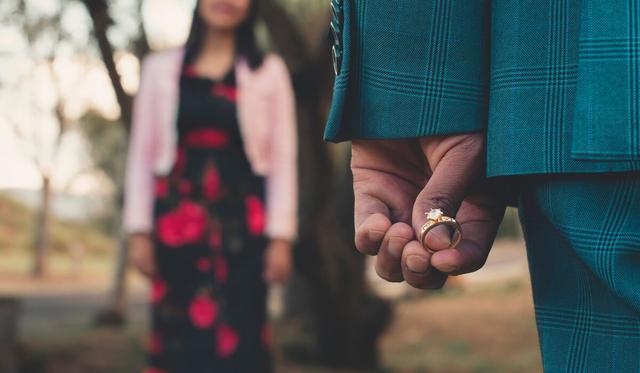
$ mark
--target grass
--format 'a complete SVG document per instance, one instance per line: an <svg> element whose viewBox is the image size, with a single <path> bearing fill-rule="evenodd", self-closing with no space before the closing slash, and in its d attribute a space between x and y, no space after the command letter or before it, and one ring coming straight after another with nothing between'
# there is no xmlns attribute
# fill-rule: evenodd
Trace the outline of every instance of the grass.
<svg viewBox="0 0 640 373"><path fill-rule="evenodd" d="M384 360L392 372L537 372L541 370L529 283L524 278L503 284L496 284L475 289L446 291L436 295L398 305L395 319L390 331L385 337L382 344Z"/></svg>
<svg viewBox="0 0 640 373"><path fill-rule="evenodd" d="M0 253L17 250L28 251L33 247L35 232L36 212L20 203L0 193ZM81 247L84 251L94 254L105 254L111 251L115 244L113 239L90 224L83 222L73 222L53 218L51 229L51 252L68 252L75 247Z"/></svg>
<svg viewBox="0 0 640 373"><path fill-rule="evenodd" d="M105 258L112 254L117 242L92 224L53 219L51 227L51 243L48 255L47 265L49 274L54 275L70 274L78 271L80 266L84 270L91 271L100 270L109 264ZM8 197L0 194L0 272L7 274L24 275L30 273L32 262L31 254L34 245L36 215L35 211Z"/></svg>
<svg viewBox="0 0 640 373"><path fill-rule="evenodd" d="M53 252L48 256L47 265L47 277L56 277L75 276L84 273L104 273L110 270L114 264L109 260L112 258L106 258L106 255L90 253L83 258L76 258L66 252ZM0 251L0 271L3 275L26 276L30 274L33 258L24 250L12 250L8 251Z"/></svg>

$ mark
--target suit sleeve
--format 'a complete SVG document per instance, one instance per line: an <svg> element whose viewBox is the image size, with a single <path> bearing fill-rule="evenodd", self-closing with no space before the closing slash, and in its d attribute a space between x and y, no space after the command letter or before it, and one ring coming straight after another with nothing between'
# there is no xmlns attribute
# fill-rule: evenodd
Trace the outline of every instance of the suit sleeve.
<svg viewBox="0 0 640 373"><path fill-rule="evenodd" d="M146 233L152 231L152 223L154 188L153 181L154 137L154 120L155 122L153 75L151 64L147 58L142 64L141 71L140 87L134 101L132 120L132 128L126 165L123 224L126 233Z"/></svg>
<svg viewBox="0 0 640 373"><path fill-rule="evenodd" d="M325 140L336 142L355 139L380 139L411 138L481 131L486 128L488 93L490 0L426 0L390 1L333 0L340 5L333 7L341 13L333 18L334 28L339 25L333 44L339 58L332 105L325 133Z"/></svg>

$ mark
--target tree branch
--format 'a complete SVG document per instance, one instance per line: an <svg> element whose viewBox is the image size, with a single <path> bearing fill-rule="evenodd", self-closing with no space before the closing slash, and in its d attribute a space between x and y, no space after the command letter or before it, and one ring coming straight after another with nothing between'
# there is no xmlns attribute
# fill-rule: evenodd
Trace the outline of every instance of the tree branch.
<svg viewBox="0 0 640 373"><path fill-rule="evenodd" d="M118 72L116 66L113 47L107 37L107 31L112 22L108 12L108 6L105 0L83 0L83 2L89 12L92 22L94 35L98 44L101 56L106 68L120 108L124 126L129 131L131 125L132 97L125 92Z"/></svg>

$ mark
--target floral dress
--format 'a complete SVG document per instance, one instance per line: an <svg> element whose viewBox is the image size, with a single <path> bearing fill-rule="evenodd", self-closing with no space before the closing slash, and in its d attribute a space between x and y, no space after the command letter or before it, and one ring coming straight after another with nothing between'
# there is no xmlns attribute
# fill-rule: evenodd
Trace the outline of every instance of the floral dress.
<svg viewBox="0 0 640 373"><path fill-rule="evenodd" d="M263 255L266 245L264 199L264 180L253 173L244 152L236 114L236 88L234 71L230 71L223 79L216 81L199 76L186 64L180 80L180 101L177 121L179 134L176 162L170 174L155 176L154 238L158 276L152 281L152 329L148 345L149 359L146 373L271 372L269 349L270 331L266 316L266 287L262 279Z"/></svg>

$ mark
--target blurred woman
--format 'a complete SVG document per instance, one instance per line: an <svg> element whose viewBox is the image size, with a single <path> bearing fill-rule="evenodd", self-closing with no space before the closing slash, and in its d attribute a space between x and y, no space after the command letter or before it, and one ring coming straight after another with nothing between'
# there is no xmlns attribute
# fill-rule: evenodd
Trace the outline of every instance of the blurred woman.
<svg viewBox="0 0 640 373"><path fill-rule="evenodd" d="M287 68L277 55L260 53L255 38L256 0L200 0L195 10L191 32L184 48L154 54L145 60L142 67L140 89L134 105L134 121L128 161L124 217L133 264L152 281L152 331L149 342L148 372L267 372L271 370L269 349L270 333L266 315L266 283L286 281L291 271L291 249L297 226L297 179L295 105Z"/></svg>

